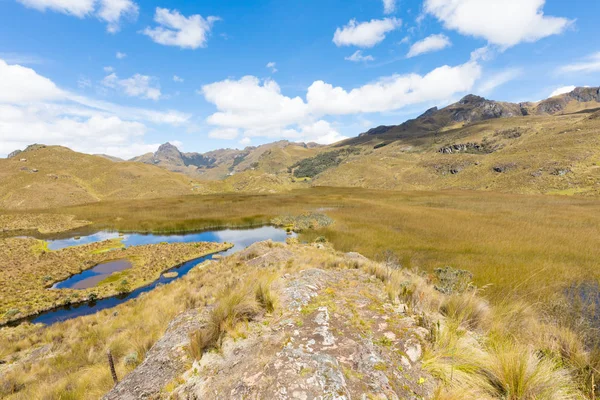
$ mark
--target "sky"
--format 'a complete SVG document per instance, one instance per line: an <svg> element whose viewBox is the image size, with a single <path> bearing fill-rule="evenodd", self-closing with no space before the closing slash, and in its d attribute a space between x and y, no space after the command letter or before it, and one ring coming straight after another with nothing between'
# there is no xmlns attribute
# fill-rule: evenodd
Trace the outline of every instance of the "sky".
<svg viewBox="0 0 600 400"><path fill-rule="evenodd" d="M373 127L401 123L433 106L443 107L472 92L494 100L517 102L539 100L582 86L600 86L600 0L194 0L0 0L0 157L33 143L57 144L90 154L108 154L127 159L152 151L167 140L187 152L204 152L219 148L244 148L283 139L327 144L357 135Z"/></svg>

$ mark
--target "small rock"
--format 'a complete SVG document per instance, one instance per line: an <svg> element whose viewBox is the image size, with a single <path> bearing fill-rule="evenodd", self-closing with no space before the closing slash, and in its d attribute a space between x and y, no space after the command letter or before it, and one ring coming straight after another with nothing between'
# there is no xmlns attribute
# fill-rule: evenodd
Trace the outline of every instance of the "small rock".
<svg viewBox="0 0 600 400"><path fill-rule="evenodd" d="M405 344L404 346L405 352L409 359L413 362L415 362L419 360L422 356L422 348L420 344L420 343L415 340L411 339L409 339Z"/></svg>

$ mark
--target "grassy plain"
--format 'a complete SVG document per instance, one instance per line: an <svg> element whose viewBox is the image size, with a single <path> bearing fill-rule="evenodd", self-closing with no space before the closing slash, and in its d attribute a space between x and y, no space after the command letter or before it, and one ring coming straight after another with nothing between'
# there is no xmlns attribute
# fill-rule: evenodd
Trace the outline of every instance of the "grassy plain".
<svg viewBox="0 0 600 400"><path fill-rule="evenodd" d="M258 225L268 223L276 216L314 211L324 213L335 220L333 225L304 233L303 239L311 240L324 235L338 250L357 251L369 257L376 257L385 250L393 250L407 268L417 267L426 271L447 265L471 271L478 286L491 285L486 290L488 294L523 296L535 302L547 299L572 283L600 279L597 261L600 257L597 235L600 230L600 201L595 199L559 196L525 195L472 191L405 192L338 188L313 188L285 193L264 195L230 194L193 196L137 201L115 201L51 210L92 221L97 228L144 231L185 231L221 227Z"/></svg>
<svg viewBox="0 0 600 400"><path fill-rule="evenodd" d="M277 216L310 212L324 213L335 221L331 226L303 232L300 239L308 242L324 235L338 251L357 251L376 260L388 249L395 253L403 267L431 272L438 267L450 266L471 271L477 286L484 288L477 293L495 306L492 316L480 317L478 302L466 299L446 304L443 311L461 324L473 325L487 333L491 339L486 357L491 357L489 365L501 371L504 365L538 365L532 349L566 355L565 365L582 376L580 382L587 390L591 387L590 378L598 364L584 354L579 336L589 337L590 331L567 329L576 326L565 305L565 290L574 284L598 281L600 252L597 239L600 228L600 200L562 196L522 195L467 191L401 192L323 187L268 195L228 194L141 200L122 200L49 210L45 212L68 215L93 222L92 227L144 231L181 231L230 226L249 226L267 223ZM239 266L217 270L199 270L175 284L160 288L134 302L125 303L117 308L118 317L111 317L112 310L45 328L23 326L1 333L10 337L0 349L0 357L28 358L33 349L50 345L58 358L52 357L30 369L27 363L6 375L7 395L16 387L15 399L47 393L47 398L79 398L84 392L93 399L111 387L110 377L105 365L105 350L110 347L118 356L119 375L127 372L140 362L148 348L161 336L169 320L191 304L211 304L222 283L243 276ZM470 360L448 358L469 348L455 327L449 326L438 339L439 343L430 353L431 366L442 377L464 366L474 368L486 359L475 354ZM439 398L468 398L441 393ZM467 379L451 390L464 390ZM526 377L514 375L503 378L518 380ZM398 296L392 281L389 291ZM189 281L194 282L194 290L190 291ZM550 329L564 323L571 325ZM429 299L431 290L422 296Z"/></svg>

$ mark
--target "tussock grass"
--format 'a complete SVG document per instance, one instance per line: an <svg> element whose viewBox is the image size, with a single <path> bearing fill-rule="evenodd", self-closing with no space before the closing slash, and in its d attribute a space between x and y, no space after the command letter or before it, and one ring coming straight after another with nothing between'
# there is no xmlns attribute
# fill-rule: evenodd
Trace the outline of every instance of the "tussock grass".
<svg viewBox="0 0 600 400"><path fill-rule="evenodd" d="M254 320L263 312L273 313L276 303L276 298L270 287L275 276L252 276L246 284L240 284L228 288L220 294L214 307L210 312L207 323L200 329L190 334L189 354L194 359L200 359L205 352L211 349L219 349L226 335L233 335L240 324L246 324Z"/></svg>
<svg viewBox="0 0 600 400"><path fill-rule="evenodd" d="M445 299L441 305L440 312L449 319L453 320L459 325L471 330L479 329L485 326L489 321L490 309L487 301L477 296L476 290L471 292L458 295L452 295Z"/></svg>

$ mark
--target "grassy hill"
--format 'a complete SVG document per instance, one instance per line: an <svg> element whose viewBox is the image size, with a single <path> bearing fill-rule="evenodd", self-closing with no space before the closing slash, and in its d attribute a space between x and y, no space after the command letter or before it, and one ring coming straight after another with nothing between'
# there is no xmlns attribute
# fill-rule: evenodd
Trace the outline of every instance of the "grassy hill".
<svg viewBox="0 0 600 400"><path fill-rule="evenodd" d="M102 157L78 153L65 147L36 145L7 159L0 159L0 208L15 209L29 209L82 204L108 199L137 199L161 197L205 192L206 188L199 183L191 181L188 177L145 164L128 162L114 162Z"/></svg>
<svg viewBox="0 0 600 400"><path fill-rule="evenodd" d="M327 169L315 178L313 185L415 190L463 189L493 190L519 193L600 194L600 122L594 109L561 115L524 116L511 118L492 119L432 133L426 132L392 140L386 134L373 136L360 144L361 153L347 159L336 167Z"/></svg>

